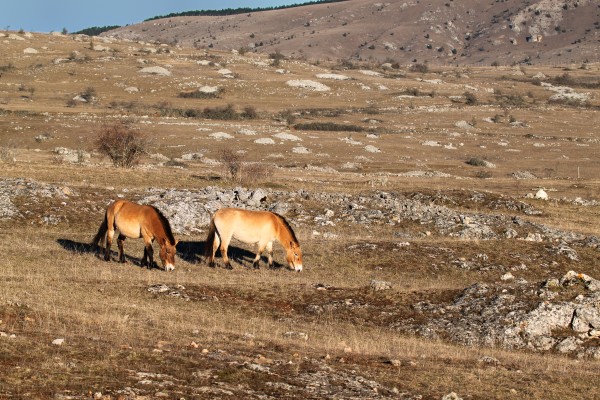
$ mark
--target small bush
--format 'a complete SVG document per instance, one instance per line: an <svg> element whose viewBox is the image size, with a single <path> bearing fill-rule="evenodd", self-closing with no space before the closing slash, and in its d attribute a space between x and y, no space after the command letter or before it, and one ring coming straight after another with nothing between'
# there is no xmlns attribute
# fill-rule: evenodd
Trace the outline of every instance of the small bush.
<svg viewBox="0 0 600 400"><path fill-rule="evenodd" d="M205 118L209 119L222 120L236 120L240 118L236 112L234 106L231 104L226 105L228 106L211 108L207 106L203 111L201 115Z"/></svg>
<svg viewBox="0 0 600 400"><path fill-rule="evenodd" d="M221 90L217 90L213 92L206 92L198 90L193 90L195 91L188 91L180 92L178 96L178 97L182 98L203 99L210 99L219 98L221 93Z"/></svg>
<svg viewBox="0 0 600 400"><path fill-rule="evenodd" d="M266 181L272 176L273 172L271 167L267 165L260 163L247 163L243 165L241 178L242 182L246 185L250 185Z"/></svg>
<svg viewBox="0 0 600 400"><path fill-rule="evenodd" d="M429 71L429 66L428 68L427 64L417 63L418 64L413 64L410 68L410 70L411 72L426 73Z"/></svg>
<svg viewBox="0 0 600 400"><path fill-rule="evenodd" d="M146 134L141 132L132 130L124 124L118 123L114 125L103 127L98 136L95 143L98 151L102 154L107 155L115 166L123 168L130 168L137 164L142 155L147 154L150 143L150 141Z"/></svg>
<svg viewBox="0 0 600 400"><path fill-rule="evenodd" d="M90 102L94 101L97 95L96 89L92 87L88 87L79 95L88 102Z"/></svg>
<svg viewBox="0 0 600 400"><path fill-rule="evenodd" d="M466 164L473 166L476 166L483 167L487 165L486 161L479 158L473 157L466 161Z"/></svg>
<svg viewBox="0 0 600 400"><path fill-rule="evenodd" d="M501 106L505 107L521 107L525 105L526 103L523 97L519 94L510 94L506 95L496 95L496 99Z"/></svg>
<svg viewBox="0 0 600 400"><path fill-rule="evenodd" d="M7 72L15 69L14 65L12 63L8 63L7 65L0 66L0 72Z"/></svg>
<svg viewBox="0 0 600 400"><path fill-rule="evenodd" d="M296 130L303 130L326 131L342 131L357 132L361 132L365 130L363 127L355 125L340 124L329 122L313 122L309 123L301 123L294 126Z"/></svg>
<svg viewBox="0 0 600 400"><path fill-rule="evenodd" d="M285 121L288 125L292 125L296 123L297 117L291 110L286 110L279 113L279 114L275 116L275 120L281 121Z"/></svg>
<svg viewBox="0 0 600 400"><path fill-rule="evenodd" d="M225 170L229 177L233 181L238 181L242 164L242 156L238 153L235 152L230 149L222 149L219 154L219 160L222 164Z"/></svg>
<svg viewBox="0 0 600 400"><path fill-rule="evenodd" d="M471 92L465 92L464 95L466 102L467 105L473 105L477 104L478 100L476 96Z"/></svg>
<svg viewBox="0 0 600 400"><path fill-rule="evenodd" d="M273 60L272 63L273 66L279 66L281 61L286 59L286 58L278 49L276 52L272 53L269 54L269 57Z"/></svg>
<svg viewBox="0 0 600 400"><path fill-rule="evenodd" d="M257 119L258 117L258 113L255 108L256 107L250 106L245 106L240 116L243 119Z"/></svg>
<svg viewBox="0 0 600 400"><path fill-rule="evenodd" d="M4 163L13 163L14 161L14 153L12 149L8 147L0 147L0 160Z"/></svg>
<svg viewBox="0 0 600 400"><path fill-rule="evenodd" d="M479 170L481 171L477 171L475 175L477 178L484 179L488 179L493 177L493 174L489 171Z"/></svg>

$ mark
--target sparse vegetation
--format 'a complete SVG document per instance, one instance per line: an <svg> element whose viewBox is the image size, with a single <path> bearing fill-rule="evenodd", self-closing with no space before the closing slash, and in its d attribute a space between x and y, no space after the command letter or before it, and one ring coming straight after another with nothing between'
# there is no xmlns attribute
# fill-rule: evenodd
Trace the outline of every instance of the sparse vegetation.
<svg viewBox="0 0 600 400"><path fill-rule="evenodd" d="M242 157L240 153L229 149L222 149L219 153L219 160L223 166L229 179L233 181L238 182L240 177L240 172L242 165Z"/></svg>
<svg viewBox="0 0 600 400"><path fill-rule="evenodd" d="M261 162L251 162L245 163L242 166L241 182L247 186L253 186L264 183L272 177L273 173L273 167L265 164Z"/></svg>
<svg viewBox="0 0 600 400"><path fill-rule="evenodd" d="M475 94L467 91L463 95L465 98L465 103L468 105L473 105L477 104L478 100Z"/></svg>
<svg viewBox="0 0 600 400"><path fill-rule="evenodd" d="M97 94L96 89L92 87L87 87L80 95L81 98L88 102L91 102L95 101Z"/></svg>
<svg viewBox="0 0 600 400"><path fill-rule="evenodd" d="M303 130L326 131L338 131L357 132L361 132L366 129L357 125L341 124L330 122L308 122L306 123L301 123L294 125L294 128L298 130Z"/></svg>
<svg viewBox="0 0 600 400"><path fill-rule="evenodd" d="M125 124L118 123L103 127L100 131L95 142L96 148L101 154L105 155L110 159L114 166L124 168L130 168L137 164L142 156L148 153L149 147L151 142L149 137L145 133L132 129Z"/></svg>
<svg viewBox="0 0 600 400"><path fill-rule="evenodd" d="M473 157L466 161L466 164L473 166L481 167L485 167L487 164L488 163L484 160L479 158Z"/></svg>
<svg viewBox="0 0 600 400"><path fill-rule="evenodd" d="M423 74L429 72L429 66L426 64L421 63L418 63L411 65L410 70L412 72L422 73Z"/></svg>
<svg viewBox="0 0 600 400"><path fill-rule="evenodd" d="M178 97L182 98L205 99L210 99L217 98L221 97L222 89L218 89L213 91L204 91L199 89L195 89L197 90L180 92Z"/></svg>

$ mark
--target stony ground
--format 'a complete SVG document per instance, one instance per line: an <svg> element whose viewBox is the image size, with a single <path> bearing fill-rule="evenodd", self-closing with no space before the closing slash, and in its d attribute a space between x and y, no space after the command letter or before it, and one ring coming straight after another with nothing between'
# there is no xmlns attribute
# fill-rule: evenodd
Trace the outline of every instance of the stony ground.
<svg viewBox="0 0 600 400"><path fill-rule="evenodd" d="M600 305L598 141L598 90L591 83L599 67L452 69L417 73L367 64L362 70L342 70L287 60L276 66L267 58L123 41L101 42L113 49L92 48L89 38L11 33L23 39L4 37L7 54L1 77L0 251L3 255L0 291L0 356L7 367L0 377L0 398L436 398L573 398L596 398L600 349ZM303 247L305 270L298 274L287 270L280 247L275 246L276 269L250 269L253 247L235 242L231 251L234 269L208 268L202 255L210 214L224 206L271 210L285 216L295 230ZM126 240L127 263L103 262L89 244L110 201L125 198L156 206L167 216L179 241L175 273L139 268L142 247L138 240ZM107 122L124 121L153 137L152 149L135 168L115 168L95 149L94 138ZM250 103L258 113L254 118L214 119L203 108L226 107L229 102L237 113ZM242 159L241 175L232 179L222 150L230 149ZM197 89L204 97L189 99L180 93Z"/></svg>

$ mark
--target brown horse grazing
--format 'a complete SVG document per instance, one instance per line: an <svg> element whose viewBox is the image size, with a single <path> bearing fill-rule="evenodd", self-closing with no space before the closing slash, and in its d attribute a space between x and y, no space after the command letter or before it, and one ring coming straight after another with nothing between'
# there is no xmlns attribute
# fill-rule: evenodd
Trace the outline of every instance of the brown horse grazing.
<svg viewBox="0 0 600 400"><path fill-rule="evenodd" d="M141 265L151 269L153 265L153 250L152 243L156 239L160 246L160 258L166 271L173 270L177 242L174 237L169 223L165 216L155 207L148 205L141 205L124 200L116 200L108 206L104 219L97 233L92 242L92 246L97 246L100 240L106 235L106 245L104 259L109 262L110 256L110 249L116 228L119 232L117 241L119 252L119 262L125 263L123 248L123 243L127 237L132 238L143 238L145 243L144 255L141 261Z"/></svg>
<svg viewBox="0 0 600 400"><path fill-rule="evenodd" d="M205 253L211 267L215 266L214 260L217 249L220 249L226 268L232 268L227 255L227 250L232 237L246 243L256 243L258 251L253 263L253 268L259 268L260 255L266 248L268 252L268 264L271 269L273 265L272 250L273 241L278 240L286 251L286 258L290 268L298 272L302 270L302 252L298 241L292 229L286 220L280 215L266 211L255 211L231 208L223 208L216 212L211 221L205 247Z"/></svg>

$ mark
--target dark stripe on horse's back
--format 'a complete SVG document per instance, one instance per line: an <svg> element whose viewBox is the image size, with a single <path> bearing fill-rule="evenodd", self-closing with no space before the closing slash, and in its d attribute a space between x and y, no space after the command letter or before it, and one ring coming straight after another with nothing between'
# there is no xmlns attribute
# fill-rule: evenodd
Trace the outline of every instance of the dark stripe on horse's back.
<svg viewBox="0 0 600 400"><path fill-rule="evenodd" d="M288 221L281 215L273 212L273 214L277 216L286 227L291 235L293 237L292 238L296 244L300 244L299 243L298 239L297 239L294 231Z"/></svg>
<svg viewBox="0 0 600 400"><path fill-rule="evenodd" d="M168 239L171 244L175 244L175 239L171 229L170 224L168 220L161 211L154 206L151 206L157 213L162 224Z"/></svg>

